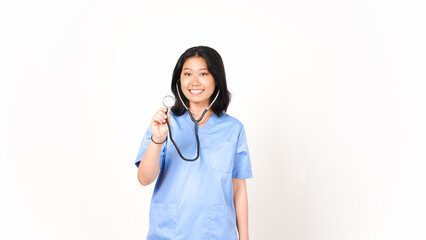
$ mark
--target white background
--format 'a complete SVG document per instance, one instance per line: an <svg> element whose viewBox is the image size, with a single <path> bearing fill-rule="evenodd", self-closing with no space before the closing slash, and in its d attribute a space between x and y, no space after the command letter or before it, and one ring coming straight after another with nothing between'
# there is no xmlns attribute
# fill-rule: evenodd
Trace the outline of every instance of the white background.
<svg viewBox="0 0 426 240"><path fill-rule="evenodd" d="M216 49L224 60L230 91L234 95L228 112L245 124L249 144L254 178L248 180L250 239L333 240L426 239L426 185L426 145L425 70L426 62L425 9L420 1L363 0L359 1L307 1L63 1L5 1L0 4L0 101L1 111L0 158L0 239L144 239L148 230L149 204L154 184L144 187L138 183L134 161L143 135L155 110L161 106L162 97L170 92L171 75L177 59L188 47L206 45Z"/></svg>

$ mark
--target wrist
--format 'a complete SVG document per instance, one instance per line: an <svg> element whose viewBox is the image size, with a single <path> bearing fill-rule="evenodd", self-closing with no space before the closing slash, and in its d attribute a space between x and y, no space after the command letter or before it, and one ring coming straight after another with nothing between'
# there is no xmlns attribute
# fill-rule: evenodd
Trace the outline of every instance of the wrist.
<svg viewBox="0 0 426 240"><path fill-rule="evenodd" d="M166 141L166 137L156 137L152 135L151 136L151 141L156 144L162 144Z"/></svg>

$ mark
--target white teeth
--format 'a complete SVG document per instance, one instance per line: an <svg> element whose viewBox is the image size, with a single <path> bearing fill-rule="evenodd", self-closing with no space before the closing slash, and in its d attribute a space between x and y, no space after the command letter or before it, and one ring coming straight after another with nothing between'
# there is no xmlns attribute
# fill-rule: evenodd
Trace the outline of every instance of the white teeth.
<svg viewBox="0 0 426 240"><path fill-rule="evenodd" d="M203 91L204 90L190 90L190 92L195 93L199 93Z"/></svg>

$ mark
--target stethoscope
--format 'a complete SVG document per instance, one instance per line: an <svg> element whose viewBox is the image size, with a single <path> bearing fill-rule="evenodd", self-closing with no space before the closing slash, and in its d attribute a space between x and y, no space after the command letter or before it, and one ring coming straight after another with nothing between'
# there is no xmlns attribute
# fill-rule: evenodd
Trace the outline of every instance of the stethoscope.
<svg viewBox="0 0 426 240"><path fill-rule="evenodd" d="M169 120L167 117L166 120L169 132L170 139L175 147L179 155L183 160L188 161L194 161L198 159L199 157L199 148L200 144L198 134L198 124L203 118L207 112L211 107L218 97L220 92L220 90L219 89L216 95L216 96L209 106L205 109L199 119L194 119L194 118L191 111L185 104L181 97L178 86L179 79L176 83L176 88L178 95L179 98L189 115L191 119L194 123L194 130L197 143L197 155L194 159L185 158L178 147L173 138L172 133L170 126ZM173 107L175 102L175 99L172 95L168 95L163 98L163 104L166 108L166 116L171 107Z"/></svg>

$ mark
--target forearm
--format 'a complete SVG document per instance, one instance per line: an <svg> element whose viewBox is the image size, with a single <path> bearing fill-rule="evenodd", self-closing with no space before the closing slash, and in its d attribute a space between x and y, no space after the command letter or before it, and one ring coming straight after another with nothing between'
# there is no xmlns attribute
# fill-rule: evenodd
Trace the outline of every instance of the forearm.
<svg viewBox="0 0 426 240"><path fill-rule="evenodd" d="M242 240L248 240L249 238L248 223L248 204L247 191L245 181L244 179L235 179L234 182L234 202L236 214L237 222L237 227L239 235L239 239Z"/></svg>
<svg viewBox="0 0 426 240"><path fill-rule="evenodd" d="M154 181L158 175L159 169L160 171L159 162L162 144L156 144L151 141L149 146L144 155L139 165L138 172L138 178L139 182L143 185L148 185Z"/></svg>

